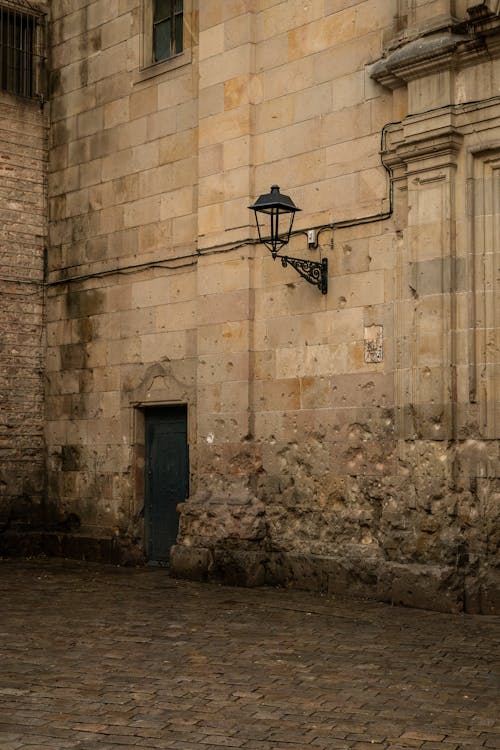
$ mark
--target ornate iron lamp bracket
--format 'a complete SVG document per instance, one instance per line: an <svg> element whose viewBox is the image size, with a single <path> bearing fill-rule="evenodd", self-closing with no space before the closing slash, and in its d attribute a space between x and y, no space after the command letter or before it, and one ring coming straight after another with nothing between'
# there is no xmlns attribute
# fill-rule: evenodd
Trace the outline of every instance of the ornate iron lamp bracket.
<svg viewBox="0 0 500 750"><path fill-rule="evenodd" d="M321 262L312 261L283 255L278 255L281 261L283 267L290 265L308 282L318 287L322 294L327 294L328 288L328 259L324 258Z"/></svg>
<svg viewBox="0 0 500 750"><path fill-rule="evenodd" d="M248 207L255 212L255 218L258 231L259 239L271 252L273 259L280 258L283 267L290 265L308 282L318 287L322 294L327 294L328 282L328 261L325 257L321 262L281 255L280 251L289 241L291 235L295 213L300 210L289 196L282 194L278 185L272 185L270 193L261 195L254 204ZM269 222L269 235L264 234L264 227ZM317 248L317 243L312 245ZM314 231L310 230L314 235Z"/></svg>

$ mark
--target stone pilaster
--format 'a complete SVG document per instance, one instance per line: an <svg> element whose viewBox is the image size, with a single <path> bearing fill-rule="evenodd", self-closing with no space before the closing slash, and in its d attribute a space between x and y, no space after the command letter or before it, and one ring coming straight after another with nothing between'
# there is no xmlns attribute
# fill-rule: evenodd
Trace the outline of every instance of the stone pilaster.
<svg viewBox="0 0 500 750"><path fill-rule="evenodd" d="M392 153L388 162L404 164L408 193L408 217L407 240L402 250L405 256L399 264L397 285L401 297L397 302L399 330L398 350L400 354L398 400L400 413L400 434L407 438L441 440L451 438L454 433L456 394L456 323L455 296L464 282L463 264L456 258L455 201L455 184L457 155L462 139L448 118L441 114L438 122L430 123L428 119L421 118L421 130L413 120L392 134Z"/></svg>

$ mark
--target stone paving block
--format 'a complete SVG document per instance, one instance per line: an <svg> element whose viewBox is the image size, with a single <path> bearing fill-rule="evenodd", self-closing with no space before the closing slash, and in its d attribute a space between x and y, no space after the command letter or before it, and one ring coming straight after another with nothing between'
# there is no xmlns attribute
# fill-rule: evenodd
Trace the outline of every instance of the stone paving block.
<svg viewBox="0 0 500 750"><path fill-rule="evenodd" d="M499 747L500 731L497 715L498 682L492 669L498 654L498 618L441 614L387 606L382 604L266 588L243 589L173 580L163 568L134 569L37 559L0 562L0 590L2 594L2 669L0 673L0 750L118 750L129 747L151 750L235 747L245 750L365 750L369 748L388 750L475 750Z"/></svg>

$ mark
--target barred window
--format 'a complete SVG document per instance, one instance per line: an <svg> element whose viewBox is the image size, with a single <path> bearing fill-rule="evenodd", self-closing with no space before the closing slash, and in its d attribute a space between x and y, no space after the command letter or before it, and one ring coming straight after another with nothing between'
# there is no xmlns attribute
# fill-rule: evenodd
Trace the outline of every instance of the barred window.
<svg viewBox="0 0 500 750"><path fill-rule="evenodd" d="M42 76L43 65L41 16L33 12L26 12L10 4L0 3L0 89L22 97L32 97L39 96L43 93Z"/></svg>
<svg viewBox="0 0 500 750"><path fill-rule="evenodd" d="M158 62L169 58L183 51L183 0L153 0L153 61Z"/></svg>

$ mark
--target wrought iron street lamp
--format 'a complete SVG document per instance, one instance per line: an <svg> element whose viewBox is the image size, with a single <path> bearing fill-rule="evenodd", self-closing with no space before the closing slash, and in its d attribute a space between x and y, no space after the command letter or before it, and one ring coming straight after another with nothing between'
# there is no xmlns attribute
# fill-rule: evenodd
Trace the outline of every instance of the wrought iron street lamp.
<svg viewBox="0 0 500 750"><path fill-rule="evenodd" d="M308 282L318 287L323 294L327 294L328 262L326 258L319 262L297 258L280 254L281 249L288 244L292 230L295 213L300 210L289 196L281 194L279 185L272 185L270 193L261 195L253 205L248 208L254 211L260 241L270 250L274 261L279 256L283 267L290 265Z"/></svg>

